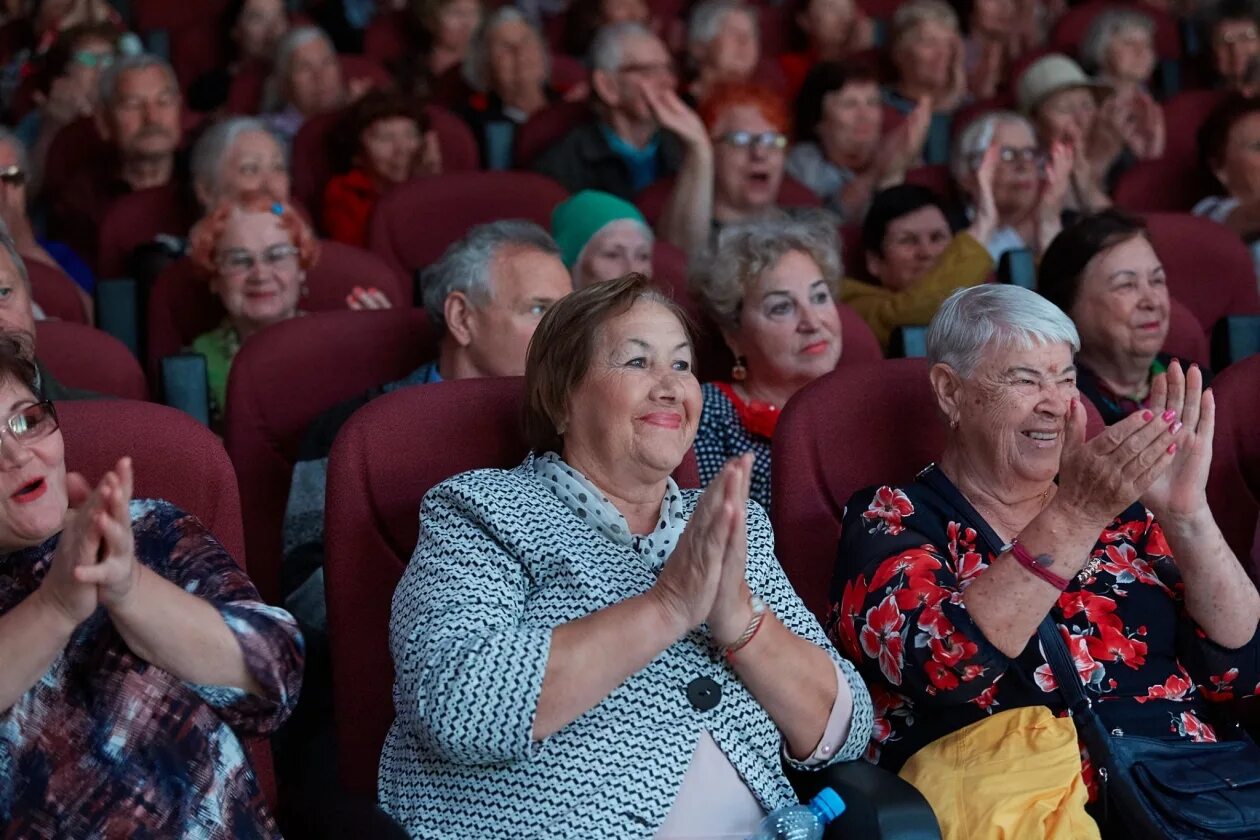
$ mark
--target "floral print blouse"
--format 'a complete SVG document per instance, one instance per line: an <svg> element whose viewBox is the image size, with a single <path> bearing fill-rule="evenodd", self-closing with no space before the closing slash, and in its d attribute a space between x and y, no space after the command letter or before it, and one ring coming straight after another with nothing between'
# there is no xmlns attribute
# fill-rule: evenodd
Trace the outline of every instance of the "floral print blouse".
<svg viewBox="0 0 1260 840"><path fill-rule="evenodd" d="M985 543L979 515L968 503L948 501L922 481L906 487L872 487L859 492L849 501L844 519L826 629L840 650L857 662L875 703L876 722L868 758L894 771L926 744L998 711L1042 704L1061 716L1067 711L1035 634L1021 654L1011 659L991 644L968 614L961 595L1002 549ZM1088 563L1050 610L1072 653L1082 682L1106 725L1130 735L1216 741L1208 703L1260 694L1260 641L1255 637L1241 649L1229 650L1211 642L1184 610L1182 583L1159 524L1143 506L1134 503L1101 533ZM1086 782L1093 782L1086 756Z"/></svg>
<svg viewBox="0 0 1260 840"><path fill-rule="evenodd" d="M244 572L197 519L162 501L143 500L130 504L137 559L154 571L216 607L241 646L246 665L262 692L258 697L232 687L189 684L132 654L102 607L78 628L42 678L0 716L0 821L6 837L269 838L280 837L238 736L270 734L287 718L298 698L303 662L303 641L292 618L281 609L264 605ZM0 557L0 614L12 609L37 589L48 571L60 534L38 546Z"/></svg>

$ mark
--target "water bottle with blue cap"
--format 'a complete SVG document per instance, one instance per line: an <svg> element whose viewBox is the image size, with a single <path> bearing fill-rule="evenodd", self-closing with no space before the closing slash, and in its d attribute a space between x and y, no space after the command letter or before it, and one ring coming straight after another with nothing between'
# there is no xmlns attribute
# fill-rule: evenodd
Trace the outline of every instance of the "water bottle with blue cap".
<svg viewBox="0 0 1260 840"><path fill-rule="evenodd" d="M822 789L808 804L797 804L780 807L765 817L758 830L749 840L822 840L826 827L845 810L845 803L831 787Z"/></svg>

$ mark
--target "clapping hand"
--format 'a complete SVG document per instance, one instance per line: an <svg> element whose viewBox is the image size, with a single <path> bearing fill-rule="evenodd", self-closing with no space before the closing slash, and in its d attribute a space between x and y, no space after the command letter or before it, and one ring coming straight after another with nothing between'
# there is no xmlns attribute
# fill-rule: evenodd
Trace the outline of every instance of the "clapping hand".
<svg viewBox="0 0 1260 840"><path fill-rule="evenodd" d="M874 166L879 185L900 185L908 168L920 157L928 135L933 114L931 98L925 96L920 98L907 117L883 139L875 155Z"/></svg>
<svg viewBox="0 0 1260 840"><path fill-rule="evenodd" d="M749 615L743 615L744 623L730 635L732 626L739 622L738 603L748 609L747 586L743 583L747 549L745 513L751 464L751 456L730 460L704 491L675 549L668 559L652 591L669 619L674 621L681 635L707 621L716 643L725 644L735 640L743 630Z"/></svg>
<svg viewBox="0 0 1260 840"><path fill-rule="evenodd" d="M1045 165L1044 184L1039 201L1039 214L1044 219L1057 220L1061 217L1076 161L1076 155L1072 146L1062 142L1054 142L1051 147Z"/></svg>
<svg viewBox="0 0 1260 840"><path fill-rule="evenodd" d="M982 245L987 243L998 223L998 215L993 190L994 177L1000 158L1000 149L996 143L990 142L983 153L975 172L976 183L975 214L968 231L973 238Z"/></svg>
<svg viewBox="0 0 1260 840"><path fill-rule="evenodd" d="M1214 396L1210 390L1204 391L1202 372L1194 363L1184 373L1180 363L1173 361L1166 372L1155 377L1151 385L1150 410L1159 413L1170 412L1175 418L1175 435L1176 453L1171 465L1142 495L1142 502L1169 528L1207 511L1206 484L1211 463L1215 416Z"/></svg>
<svg viewBox="0 0 1260 840"><path fill-rule="evenodd" d="M1150 410L1136 412L1090 440L1085 440L1086 412L1079 399L1073 400L1065 424L1059 488L1053 503L1065 507L1090 527L1102 528L1140 497L1144 497L1173 463L1175 454L1176 422L1168 415Z"/></svg>
<svg viewBox="0 0 1260 840"><path fill-rule="evenodd" d="M134 487L132 461L124 457L103 477L96 490L97 505L86 526L95 531L100 550L97 562L77 565L73 572L78 583L94 585L99 603L111 610L120 608L135 590L142 568L135 555L135 546L129 509Z"/></svg>

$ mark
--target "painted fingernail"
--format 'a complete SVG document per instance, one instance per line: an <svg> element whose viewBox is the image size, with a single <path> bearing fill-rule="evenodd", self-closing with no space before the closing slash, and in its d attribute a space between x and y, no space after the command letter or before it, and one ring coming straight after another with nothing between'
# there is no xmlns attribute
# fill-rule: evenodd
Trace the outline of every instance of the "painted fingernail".
<svg viewBox="0 0 1260 840"><path fill-rule="evenodd" d="M1175 420L1177 415L1176 411L1171 409L1167 410L1161 415L1163 420L1166 422L1171 422Z"/></svg>
<svg viewBox="0 0 1260 840"><path fill-rule="evenodd" d="M1148 422L1152 420L1154 416L1150 410L1145 410L1142 414L1142 419Z"/></svg>
<svg viewBox="0 0 1260 840"><path fill-rule="evenodd" d="M1175 442L1169 446L1167 450L1169 454L1175 454L1178 448L1177 444Z"/></svg>
<svg viewBox="0 0 1260 840"><path fill-rule="evenodd" d="M1183 427L1183 422L1178 421L1171 427L1171 431L1174 435L1178 433Z"/></svg>

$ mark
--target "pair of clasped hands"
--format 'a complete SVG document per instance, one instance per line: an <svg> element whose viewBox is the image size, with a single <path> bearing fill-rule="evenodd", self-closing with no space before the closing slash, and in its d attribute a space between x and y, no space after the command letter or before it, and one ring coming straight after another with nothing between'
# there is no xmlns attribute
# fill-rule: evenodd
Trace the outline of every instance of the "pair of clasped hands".
<svg viewBox="0 0 1260 840"><path fill-rule="evenodd" d="M75 628L94 613L99 605L113 611L122 607L136 590L143 566L137 561L129 508L134 486L133 466L130 458L124 457L105 475L94 490L82 475L71 472L65 476L70 507L52 562L39 591Z"/></svg>
<svg viewBox="0 0 1260 840"><path fill-rule="evenodd" d="M674 619L679 637L702 624L707 624L711 641L722 649L737 641L747 628L753 616L750 590L746 582L747 544L747 513L753 457L750 453L729 460L704 491L684 531L651 591L660 601L667 615Z"/></svg>
<svg viewBox="0 0 1260 840"><path fill-rule="evenodd" d="M1085 438L1086 412L1079 400L1074 400L1066 429L1057 501L1092 521L1107 523L1138 499L1166 526L1188 522L1207 512L1206 485L1211 462L1215 415L1213 392L1203 390L1202 372L1193 364L1185 371L1175 359L1167 371L1152 380L1148 409L1135 412L1086 443Z"/></svg>

